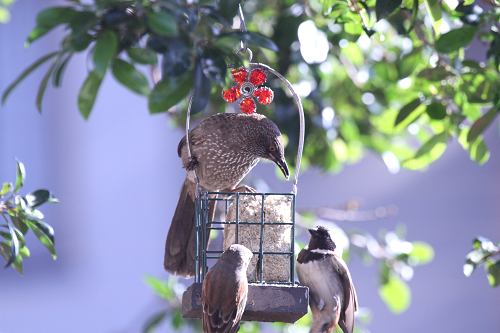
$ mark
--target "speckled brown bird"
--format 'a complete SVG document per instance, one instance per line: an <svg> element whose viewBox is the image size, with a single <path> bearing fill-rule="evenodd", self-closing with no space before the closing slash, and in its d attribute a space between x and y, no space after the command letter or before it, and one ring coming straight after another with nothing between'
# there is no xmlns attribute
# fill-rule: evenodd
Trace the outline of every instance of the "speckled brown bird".
<svg viewBox="0 0 500 333"><path fill-rule="evenodd" d="M202 318L204 333L235 333L239 330L241 318L243 314L246 304L248 292L248 285L246 272L250 261L253 255L251 251L242 245L237 244L233 244L223 253L217 262L208 272L205 277L203 282L201 299L202 303Z"/></svg>
<svg viewBox="0 0 500 333"><path fill-rule="evenodd" d="M321 226L309 229L311 236L309 244L301 250L297 258L296 269L300 284L309 287L310 305L313 318L309 333L332 333L338 324L344 333L352 333L354 326L354 315L358 307L356 294L349 271L345 263L335 250L336 246L331 237L327 228Z"/></svg>
<svg viewBox="0 0 500 333"><path fill-rule="evenodd" d="M201 189L210 192L221 191L225 192L234 190L243 178L258 162L261 157L273 161L281 170L288 180L289 174L288 168L284 157L284 146L280 131L272 121L260 114L235 114L223 113L211 116L192 129L189 135L189 140L192 157L189 161L185 136L180 142L178 148L178 154L182 159L182 163L188 171L180 195L167 237L165 250L164 267L170 273L188 278L195 275L196 242L195 229L195 200L196 186L193 169L195 168ZM216 201L211 201L208 214L210 220L213 220Z"/></svg>

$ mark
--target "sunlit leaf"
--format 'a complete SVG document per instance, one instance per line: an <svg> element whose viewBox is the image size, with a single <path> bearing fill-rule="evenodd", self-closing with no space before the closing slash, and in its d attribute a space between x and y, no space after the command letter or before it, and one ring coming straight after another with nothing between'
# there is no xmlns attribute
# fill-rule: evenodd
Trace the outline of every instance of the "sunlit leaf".
<svg viewBox="0 0 500 333"><path fill-rule="evenodd" d="M2 189L0 191L0 197L2 197L8 193L14 190L14 187L12 183L6 182L4 184L3 182Z"/></svg>
<svg viewBox="0 0 500 333"><path fill-rule="evenodd" d="M417 108L421 105L422 101L419 99L421 98L416 98L401 108L396 118L394 125L395 127L401 123L407 118L412 122L418 118L423 111L421 108ZM407 126L406 122L405 123Z"/></svg>
<svg viewBox="0 0 500 333"><path fill-rule="evenodd" d="M7 263L5 266L6 267L10 266L16 259L19 255L19 243L16 232L15 231L13 227L9 224L8 225L8 226L10 234L10 242L11 247Z"/></svg>
<svg viewBox="0 0 500 333"><path fill-rule="evenodd" d="M412 258L412 260L416 260L416 264L417 264L421 265L426 264L432 261L434 257L434 251L432 247L427 243L419 241L412 242L413 249L412 250L409 254L410 258Z"/></svg>
<svg viewBox="0 0 500 333"><path fill-rule="evenodd" d="M428 12L431 19L434 31L436 36L439 36L440 34L441 27L442 23L442 11L441 7L440 2L439 0L425 0L426 7L427 11Z"/></svg>
<svg viewBox="0 0 500 333"><path fill-rule="evenodd" d="M42 189L34 191L33 191L27 194L25 197L27 201L29 206L33 208L38 206L46 202L49 202L54 203L58 202L58 199L54 197L52 193L47 190Z"/></svg>
<svg viewBox="0 0 500 333"><path fill-rule="evenodd" d="M17 160L16 159L17 166L17 170L15 187L14 191L16 194L23 185L26 177L26 173L25 168L23 163Z"/></svg>
<svg viewBox="0 0 500 333"><path fill-rule="evenodd" d="M54 260L57 258L54 246L54 231L52 227L45 222L27 219L26 221L28 226L33 232L40 241L48 250L51 254Z"/></svg>
<svg viewBox="0 0 500 333"><path fill-rule="evenodd" d="M471 43L474 37L478 27L464 26L464 27L452 30L440 36L435 45L437 51L441 53L450 53L456 51L465 46Z"/></svg>
<svg viewBox="0 0 500 333"><path fill-rule="evenodd" d="M495 262L496 261L489 259L485 264L485 268L490 285L495 287L500 285L500 260Z"/></svg>
<svg viewBox="0 0 500 333"><path fill-rule="evenodd" d="M143 279L147 284L153 291L154 293L164 299L169 299L175 294L171 283L169 283L169 280L162 280L152 276L147 276Z"/></svg>
<svg viewBox="0 0 500 333"><path fill-rule="evenodd" d="M399 278L394 277L390 277L387 283L383 284L379 287L379 293L382 299L393 313L401 313L405 311L409 306L411 301L411 292L409 287L404 281Z"/></svg>
<svg viewBox="0 0 500 333"><path fill-rule="evenodd" d="M448 137L448 133L444 132L434 136L429 140L420 148L412 159L407 160L402 163L402 166L408 169L414 170L421 169L427 166L439 158L443 154L446 149Z"/></svg>
<svg viewBox="0 0 500 333"><path fill-rule="evenodd" d="M467 137L467 142L471 142L477 139L479 135L483 133L484 131L493 121L500 113L500 108L494 107L489 110L480 118L474 122L469 131Z"/></svg>

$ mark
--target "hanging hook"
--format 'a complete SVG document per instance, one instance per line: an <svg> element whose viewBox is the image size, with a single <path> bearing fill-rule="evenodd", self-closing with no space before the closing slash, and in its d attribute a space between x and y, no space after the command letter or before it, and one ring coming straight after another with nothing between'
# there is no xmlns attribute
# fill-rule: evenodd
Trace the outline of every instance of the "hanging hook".
<svg viewBox="0 0 500 333"><path fill-rule="evenodd" d="M245 40L240 40L239 44L239 48L236 52L236 55L240 56L241 53L245 53L247 52L249 53L249 57L248 61L252 61L252 57L253 55L251 51L248 47L248 42ZM242 9L241 4L239 4L238 15L239 15L240 23L240 31L246 33L247 31L244 17Z"/></svg>

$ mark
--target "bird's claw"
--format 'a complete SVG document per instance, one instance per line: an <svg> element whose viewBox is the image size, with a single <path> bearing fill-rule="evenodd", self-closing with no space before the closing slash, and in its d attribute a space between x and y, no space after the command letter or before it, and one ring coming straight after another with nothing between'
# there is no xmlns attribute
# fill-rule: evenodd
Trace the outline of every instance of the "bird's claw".
<svg viewBox="0 0 500 333"><path fill-rule="evenodd" d="M196 157L195 156L191 156L190 160L185 165L184 163L184 168L188 171L193 171L198 165L199 164Z"/></svg>

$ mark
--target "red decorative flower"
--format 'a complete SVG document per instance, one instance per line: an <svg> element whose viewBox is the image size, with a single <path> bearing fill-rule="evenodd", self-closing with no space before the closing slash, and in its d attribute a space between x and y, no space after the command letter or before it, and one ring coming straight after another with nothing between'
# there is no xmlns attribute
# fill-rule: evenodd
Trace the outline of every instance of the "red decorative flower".
<svg viewBox="0 0 500 333"><path fill-rule="evenodd" d="M238 82L238 87L233 87L223 90L222 95L223 99L227 102L232 102L239 101L239 110L247 114L255 113L256 109L256 105L254 100L254 96L261 104L268 104L272 102L274 97L273 91L267 87L258 87L266 81L267 76L266 72L261 69L253 69L248 75L248 71L243 67L231 70L232 77L237 84Z"/></svg>

